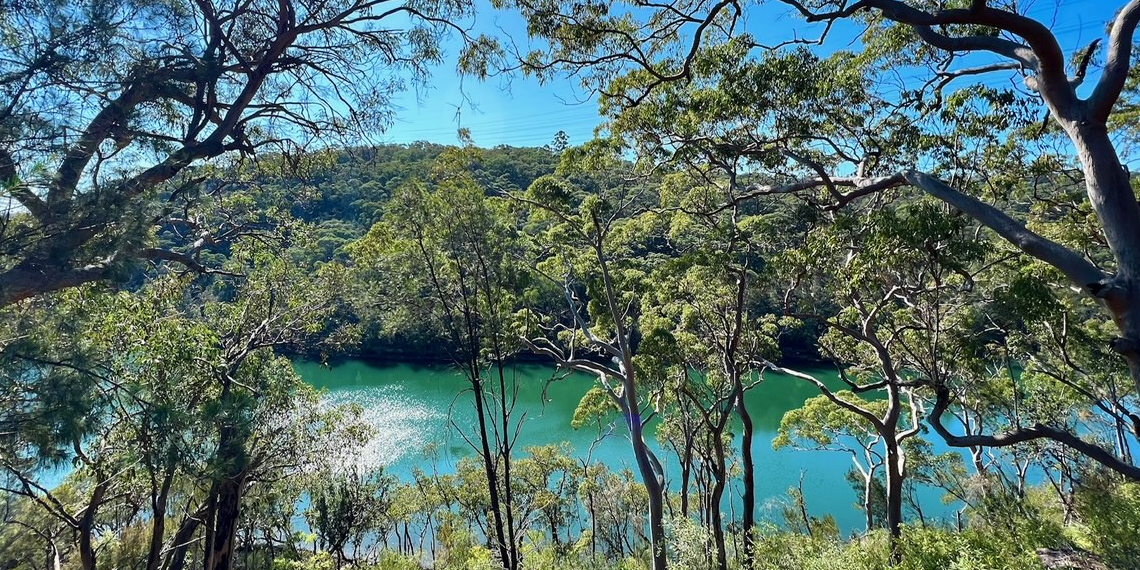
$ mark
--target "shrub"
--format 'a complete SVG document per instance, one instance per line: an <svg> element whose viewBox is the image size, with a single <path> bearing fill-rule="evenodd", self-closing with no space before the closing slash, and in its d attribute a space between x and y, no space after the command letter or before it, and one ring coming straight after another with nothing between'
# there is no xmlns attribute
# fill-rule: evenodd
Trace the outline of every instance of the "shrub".
<svg viewBox="0 0 1140 570"><path fill-rule="evenodd" d="M1118 568L1140 568L1140 484L1118 482L1115 478L1103 477L1086 481L1077 494L1077 506L1078 516L1087 528L1091 548L1108 563Z"/></svg>

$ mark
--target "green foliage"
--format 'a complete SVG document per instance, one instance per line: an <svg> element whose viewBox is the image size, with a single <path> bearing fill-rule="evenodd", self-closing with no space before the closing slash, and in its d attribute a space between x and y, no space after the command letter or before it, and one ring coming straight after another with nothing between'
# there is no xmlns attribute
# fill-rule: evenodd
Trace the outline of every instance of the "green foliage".
<svg viewBox="0 0 1140 570"><path fill-rule="evenodd" d="M757 568L776 570L791 568L802 568L816 570L876 570L889 567L910 570L980 570L997 569L1038 570L1042 567L1033 549L1022 549L1020 545L1008 542L1001 536L972 531L962 533L934 527L906 527L900 540L901 562L891 563L886 531L876 531L856 540L844 543L832 539L782 532L772 529L761 532L757 545Z"/></svg>
<svg viewBox="0 0 1140 570"><path fill-rule="evenodd" d="M236 5L208 6L186 1L82 0L33 0L6 4L0 15L0 38L6 56L0 62L0 96L7 102L0 114L0 177L5 199L23 207L13 223L0 224L0 300L6 305L27 297L97 281L128 282L131 264L144 260L171 262L202 273L202 252L248 230L199 208L200 197L227 183L217 173L260 152L270 167L299 162L307 146L319 147L380 130L393 118L390 97L411 83L424 80L432 66L442 63L442 43L452 23L472 17L473 5L466 1L424 3L409 11L375 11L368 3L306 0L252 10ZM183 238L178 249L152 248L156 231ZM228 154L236 156L229 164L220 158Z"/></svg>
<svg viewBox="0 0 1140 570"><path fill-rule="evenodd" d="M413 181L399 187L385 207L383 218L373 226L367 235L347 248L356 265L355 276L362 283L358 306L366 317L379 320L387 335L420 336L436 345L436 359L448 353L452 359L465 363L473 359L485 362L515 352L516 341L510 330L512 316L530 279L516 261L521 249L504 203L486 196L488 189L480 185L468 168L484 154L471 148L446 150L438 156L431 183Z"/></svg>
<svg viewBox="0 0 1140 570"><path fill-rule="evenodd" d="M331 554L327 552L321 552L300 560L280 559L273 560L272 570L336 570L337 567L336 562Z"/></svg>
<svg viewBox="0 0 1140 570"><path fill-rule="evenodd" d="M788 489L787 502L782 505L781 509L784 522L791 533L806 535L820 540L835 542L839 540L840 534L838 526L832 514L827 514L822 517L816 517L808 514L806 501L802 488L793 487Z"/></svg>
<svg viewBox="0 0 1140 570"><path fill-rule="evenodd" d="M306 514L311 526L316 533L325 549L339 560L344 554L344 549L350 542L359 545L370 533L380 531L386 516L392 506L392 496L395 479L384 475L382 469L368 474L360 474L353 469L341 473L337 473L327 482L316 488L310 497L311 507Z"/></svg>
<svg viewBox="0 0 1140 570"><path fill-rule="evenodd" d="M978 503L968 510L970 530L977 536L1001 536L1004 544L1016 549L1033 550L1040 547L1059 547L1068 544L1063 528L1063 517L1056 505L1056 497L1042 488L1036 489L1022 497L1000 485L994 485L988 488Z"/></svg>
<svg viewBox="0 0 1140 570"><path fill-rule="evenodd" d="M771 525L760 529L756 542L755 568L759 570L779 570L790 568L846 570L842 564L841 556L844 551L841 545L829 538L816 538L811 535L791 532L781 532ZM867 547L865 543L855 548L861 550Z"/></svg>
<svg viewBox="0 0 1140 570"><path fill-rule="evenodd" d="M682 570L697 570L709 567L710 546L712 542L711 532L708 528L688 518L672 518L668 523L668 529L670 540L670 567Z"/></svg>
<svg viewBox="0 0 1140 570"><path fill-rule="evenodd" d="M613 401L608 392L602 387L594 386L583 396L575 410L571 423L573 429L579 429L588 424L598 423L599 425L606 420L615 412L620 412L620 408Z"/></svg>
<svg viewBox="0 0 1140 570"><path fill-rule="evenodd" d="M801 408L786 412L781 422L777 435L772 444L774 449L795 445L804 448L817 448L847 450L851 444L842 438L853 438L858 441L864 440L869 436L873 437L876 433L873 427L863 418L853 412L835 405L825 396L820 395L807 400ZM885 409L885 401L867 401L849 391L840 391L835 394L836 398L878 412L877 408Z"/></svg>
<svg viewBox="0 0 1140 570"><path fill-rule="evenodd" d="M162 554L203 540L201 529L179 545L165 543L186 520L216 527L222 486L237 487L244 565L262 567L279 544L294 552L273 562L278 570L337 570L342 567L485 569L501 567L491 530L494 492L508 496L525 568L645 568L648 494L629 471L615 473L550 446L512 457L508 385L487 388L481 372L529 347L602 374L575 410L572 427L655 416L658 439L688 458L704 479L698 517L673 519L667 551L675 568L709 568L714 530L727 526L733 545L740 538L708 487L712 477L735 477L733 408L748 379L787 349L787 331L841 366L854 383L894 382L887 396L841 391L785 413L772 446L839 450L865 457L870 509L881 510L875 446L895 434L921 402L941 396L962 429L982 432L1044 423L1097 442L1115 438L1120 457L1129 442L1127 408L1137 396L1109 345L1117 334L1094 300L1059 287L1057 270L1023 255L947 205L883 178L921 165L1019 223L1111 271L1118 264L1101 245L1106 235L1052 132L1038 122L1037 96L979 84L942 94L947 84L884 94L884 79L927 66L944 73L948 62L913 29L871 9L859 10L860 52L820 55L802 47L764 50L737 28L742 5L495 0L520 10L534 39L551 44L526 55L526 66L541 77L590 61L585 87L599 90L609 137L569 149L564 132L547 149L476 149L467 131L462 149L419 144L267 155L256 166L243 162L185 170L191 159L289 138L259 128L254 116L202 130L211 115L179 113L185 94L205 84L158 74L170 61L211 62L192 35L156 42L116 19L129 11L148 23L185 24L198 9L175 3L29 1L0 7L0 41L14 53L30 55L43 43L63 51L3 60L0 87L14 103L0 118L0 138L24 146L0 154L0 188L29 209L10 214L0 230L0 274L29 265L40 278L107 263L99 278L135 279L124 290L70 289L5 311L0 339L0 459L11 478L0 567L42 566L54 554L74 566L79 512L94 513L101 566L136 566L153 539ZM909 526L894 546L880 531L843 543L833 516L809 517L800 489L784 508L789 530L760 529L754 568L1039 569L1033 549L1079 542L1125 568L1139 565L1140 496L1135 484L1096 480L1065 452L1039 442L1010 449L1013 460L1062 476L1055 492L1011 493L976 454L973 465L908 439L904 475L971 501L965 531ZM447 473L420 471L404 485L376 473L342 471L352 449L369 436L352 409L326 409L281 353L336 354L357 334L344 325L360 325L367 351L409 348L464 364L476 393L502 405L495 442ZM209 150L174 163L179 187L101 179L70 187L67 216L39 218L36 192L59 195L52 167L77 148L69 141L113 94L77 83L165 94L109 123L93 146L116 176L132 176L149 156L201 150L192 133L229 128ZM416 72L443 56L434 16L407 33L387 31L325 55L351 76L373 51ZM367 77L374 89L347 122L332 108L319 130L385 122L383 93L399 84ZM476 36L461 47L459 67L481 78L491 75L505 53L499 39ZM165 262L145 271L122 262L154 245L219 274L182 277ZM328 553L301 554L293 520L307 491L313 546ZM37 471L70 463L76 470L59 490L34 488ZM236 25L237 51L271 40L276 26ZM471 4L426 2L408 14L466 17ZM263 110L276 113L303 82L284 83ZM937 31L997 38L992 28L954 24ZM303 22L335 6L298 1ZM301 65L305 44L269 70ZM872 426L890 407L901 412L898 425ZM346 561L348 544L376 555ZM218 72L240 84L242 63ZM255 9L232 17L243 22L266 15ZM850 5L812 0L807 10ZM286 113L279 120L307 123L309 115ZM51 100L45 93L66 87L72 95ZM20 61L43 63L42 69L17 70ZM967 0L952 0L937 8L965 8Z"/></svg>
<svg viewBox="0 0 1140 570"><path fill-rule="evenodd" d="M1082 522L1087 528L1087 537L1094 551L1100 554L1107 563L1119 568L1127 568L1140 566L1140 544L1136 541L1140 533L1140 484L1133 482L1121 482L1112 475L1101 475L1089 478L1077 493L1077 509Z"/></svg>
<svg viewBox="0 0 1140 570"><path fill-rule="evenodd" d="M928 528L908 528L900 545L903 561L899 568L919 570L932 570L942 568L958 570L980 570L992 568L1007 568L1013 570L1036 570L1042 567L1036 555L1036 547L1049 544L1043 543L1024 545L987 532L969 531L960 534L944 530Z"/></svg>

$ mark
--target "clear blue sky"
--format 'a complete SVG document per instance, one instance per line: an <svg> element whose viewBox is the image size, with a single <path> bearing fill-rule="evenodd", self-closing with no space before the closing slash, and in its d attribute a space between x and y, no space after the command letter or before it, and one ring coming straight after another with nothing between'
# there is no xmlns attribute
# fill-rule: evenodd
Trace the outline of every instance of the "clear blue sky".
<svg viewBox="0 0 1140 570"><path fill-rule="evenodd" d="M489 147L498 145L539 146L549 143L559 130L566 131L572 144L580 144L589 140L600 121L596 101L571 78L557 80L544 85L527 77L493 78L485 82L458 77L454 69L455 47L447 54L448 60L434 72L426 88L396 96L395 123L385 132L376 137L376 142L403 143L423 140L447 144L457 143L457 128L467 127L479 146ZM1085 46L1095 38L1103 36L1104 27L1124 0L1029 0L1028 14L1048 24L1058 35L1065 50L1070 53ZM771 3L752 8L745 23L749 31L765 42L777 41L794 33L811 38L811 32L784 4ZM480 0L475 31L494 35L510 34L525 48L525 27L517 15L493 10L486 2ZM824 50L852 48L853 31L840 28L832 33ZM1008 85L1009 76L992 75L980 79L990 85ZM1090 81L1098 76L1090 72Z"/></svg>

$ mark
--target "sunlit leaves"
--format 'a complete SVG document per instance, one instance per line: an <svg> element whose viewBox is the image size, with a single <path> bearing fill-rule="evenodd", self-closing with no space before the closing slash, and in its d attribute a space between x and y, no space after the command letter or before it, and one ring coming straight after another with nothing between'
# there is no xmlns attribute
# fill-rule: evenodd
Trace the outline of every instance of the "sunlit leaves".
<svg viewBox="0 0 1140 570"><path fill-rule="evenodd" d="M774 449L792 446L805 449L861 450L863 445L871 446L877 442L878 435L871 424L857 414L836 405L824 396L816 396L806 401L802 407L785 413L776 436L772 444ZM849 391L838 391L835 397L876 413L882 413L886 408L886 402L881 400L866 400Z"/></svg>

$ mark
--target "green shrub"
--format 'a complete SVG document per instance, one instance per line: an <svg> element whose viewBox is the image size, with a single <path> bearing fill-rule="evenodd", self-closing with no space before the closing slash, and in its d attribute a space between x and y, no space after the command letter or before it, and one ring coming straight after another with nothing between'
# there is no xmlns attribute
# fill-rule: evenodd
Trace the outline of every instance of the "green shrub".
<svg viewBox="0 0 1140 570"><path fill-rule="evenodd" d="M1140 568L1140 484L1115 482L1115 478L1104 478L1087 481L1077 494L1077 514L1088 530L1087 536L1092 550L1103 558L1105 562L1120 568Z"/></svg>

